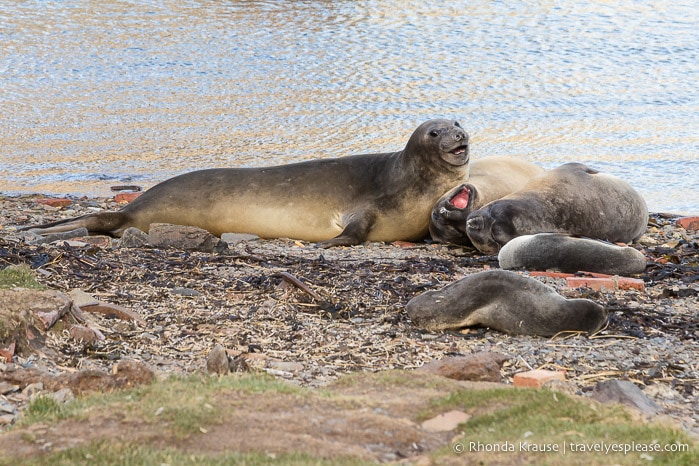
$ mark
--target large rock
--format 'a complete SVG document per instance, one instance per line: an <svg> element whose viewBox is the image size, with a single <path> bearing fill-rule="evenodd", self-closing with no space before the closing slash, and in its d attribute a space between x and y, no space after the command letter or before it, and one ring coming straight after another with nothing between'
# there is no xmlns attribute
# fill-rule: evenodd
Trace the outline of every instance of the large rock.
<svg viewBox="0 0 699 466"><path fill-rule="evenodd" d="M424 365L418 370L432 373L438 375L457 380L484 381L501 382L502 378L500 370L503 363L511 358L503 354L491 352L479 352L471 355L465 356L446 357L440 360L435 360Z"/></svg>
<svg viewBox="0 0 699 466"><path fill-rule="evenodd" d="M165 248L169 247L191 251L208 252L222 252L228 249L227 244L217 237L205 230L197 227L156 223L150 225L148 237L149 244L154 247Z"/></svg>
<svg viewBox="0 0 699 466"><path fill-rule="evenodd" d="M42 347L45 340L45 333L53 324L70 310L72 305L71 299L62 293L49 290L45 291L20 288L0 289L0 347L10 347L14 344L14 351L19 354L28 354L34 350Z"/></svg>
<svg viewBox="0 0 699 466"><path fill-rule="evenodd" d="M611 403L620 403L638 410L644 415L651 416L661 412L664 409L648 397L633 383L629 381L615 380L608 380L598 383L594 388L591 397L601 402Z"/></svg>

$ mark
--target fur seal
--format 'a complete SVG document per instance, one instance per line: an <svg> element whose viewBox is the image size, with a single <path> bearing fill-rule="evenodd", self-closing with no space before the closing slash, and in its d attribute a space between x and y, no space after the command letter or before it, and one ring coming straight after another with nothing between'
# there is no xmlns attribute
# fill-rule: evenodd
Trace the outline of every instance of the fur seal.
<svg viewBox="0 0 699 466"><path fill-rule="evenodd" d="M605 322L608 314L601 305L586 299L566 299L550 287L532 278L504 270L489 270L471 275L450 284L439 290L425 292L411 299L406 306L406 312L416 326L433 331L480 325L511 334L550 336L563 331L575 331L596 332Z"/></svg>
<svg viewBox="0 0 699 466"><path fill-rule="evenodd" d="M614 176L603 174L580 163L567 163L530 179L522 189L492 202L468 215L465 227L466 233L474 246L484 253L493 254L509 241L518 236L540 233L561 233L609 241L627 243L638 239L646 229L648 218L647 206L642 196L624 181Z"/></svg>
<svg viewBox="0 0 699 466"><path fill-rule="evenodd" d="M498 257L500 267L504 269L524 268L530 270L553 270L568 273L574 273L580 271L593 272L614 275L630 275L643 273L646 267L646 258L640 251L628 246L619 246L598 240L582 238L574 238L567 235L552 233L542 233L534 235L525 235L517 237L505 244L499 252Z"/></svg>
<svg viewBox="0 0 699 466"><path fill-rule="evenodd" d="M522 188L531 178L544 172L543 168L523 160L506 157L488 157L470 162L470 175L467 183L462 184L449 191L438 201L432 211L429 231L433 240L437 242L472 245L465 232L465 223L469 214L492 201L499 199Z"/></svg>
<svg viewBox="0 0 699 466"><path fill-rule="evenodd" d="M367 241L421 240L427 235L431 208L442 194L469 176L469 136L457 121L436 118L422 124L413 132L402 152L357 155L331 159L323 159L263 168L225 168L194 171L167 180L153 187L119 211L98 213L28 228L39 235L85 227L91 232L120 236L126 228L135 227L147 232L151 223L166 223L201 227L218 236L225 232L250 233L263 238L284 237L317 242L323 247L358 244Z"/></svg>

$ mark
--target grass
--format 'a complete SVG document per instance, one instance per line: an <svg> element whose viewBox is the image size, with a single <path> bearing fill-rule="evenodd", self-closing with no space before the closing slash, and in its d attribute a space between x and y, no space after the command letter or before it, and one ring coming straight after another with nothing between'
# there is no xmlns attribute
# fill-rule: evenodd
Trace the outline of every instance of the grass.
<svg viewBox="0 0 699 466"><path fill-rule="evenodd" d="M679 430L663 426L635 421L627 410L618 405L598 405L544 389L494 389L482 391L462 390L433 402L432 406L421 414L422 419L453 409L459 409L473 416L462 425L462 435L441 452L441 456L454 456L454 448L463 448L471 461L497 462L522 458L535 464L561 464L570 461L576 464L634 464L650 461L654 464L699 464L699 451L687 435ZM688 445L688 452L644 451L659 448L679 448L679 445ZM609 449L624 449L637 448L632 452L614 452ZM590 448L601 451L585 451ZM567 458L562 454L565 447ZM549 450L543 452L532 449Z"/></svg>
<svg viewBox="0 0 699 466"><path fill-rule="evenodd" d="M478 390L463 389L457 384L419 381L414 372L389 371L384 374L354 374L340 380L338 386L372 387L376 398L396 387L403 389L413 383L430 387L440 386L447 395L424 403L424 410L415 418L416 423L453 409L463 410L472 417L457 428L446 447L429 454L436 463L533 464L635 464L644 463L681 465L699 464L699 450L686 434L671 427L640 422L621 406L597 404L544 389L525 389L501 388ZM300 453L272 455L263 451L246 453L228 451L220 454L194 454L177 449L179 439L194 439L211 426L225 422L224 412L235 412L235 406L249 407L259 393L282 397L291 404L323 397L325 409L332 409L340 416L346 404L341 393L333 392L332 387L320 392L291 385L260 374L213 377L202 375L174 376L147 386L118 392L85 396L62 405L47 396L34 399L16 429L39 423L51 426L63 419L85 420L114 419L128 431L130 425L140 425L143 432L151 432L156 437L136 437L138 441L121 437L108 438L77 445L71 448L18 462L5 462L0 452L0 464L53 465L93 464L108 465L201 465L324 464L355 465L363 462L351 458L326 460ZM687 445L691 448L683 452L650 452L604 453L603 448L634 446L641 448ZM602 448L596 452L571 452L573 444L578 448ZM559 451L536 452L532 449L551 448L557 444ZM23 440L37 442L29 428ZM166 446L156 439L171 439ZM559 450L565 445L568 449L565 455ZM374 400L367 395L367 404Z"/></svg>
<svg viewBox="0 0 699 466"><path fill-rule="evenodd" d="M33 289L45 289L45 287L36 280L34 273L28 265L19 265L17 266L9 266L1 270L0 271L0 289L6 289L18 287Z"/></svg>

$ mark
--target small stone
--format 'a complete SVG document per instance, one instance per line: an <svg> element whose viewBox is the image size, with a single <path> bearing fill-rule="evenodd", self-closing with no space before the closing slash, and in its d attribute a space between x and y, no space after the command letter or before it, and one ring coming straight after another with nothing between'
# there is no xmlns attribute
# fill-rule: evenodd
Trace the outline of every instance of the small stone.
<svg viewBox="0 0 699 466"><path fill-rule="evenodd" d="M73 301L73 303L79 307L99 304L99 301L91 295L87 293L80 289L76 288L76 289L71 290L68 294Z"/></svg>
<svg viewBox="0 0 699 466"><path fill-rule="evenodd" d="M71 389L66 387L67 388L62 388L55 392L49 395L50 397L60 404L64 404L69 401L73 400L75 397Z"/></svg>
<svg viewBox="0 0 699 466"><path fill-rule="evenodd" d="M222 345L217 343L210 352L207 358L206 364L207 370L210 373L224 375L230 371L230 361L226 349Z"/></svg>
<svg viewBox="0 0 699 466"><path fill-rule="evenodd" d="M598 383L593 389L591 397L598 401L606 403L620 403L638 410L645 415L654 415L661 412L662 408L656 403L642 392L636 385L629 381L615 380L609 380Z"/></svg>
<svg viewBox="0 0 699 466"><path fill-rule="evenodd" d="M128 227L123 233L121 238L118 243L120 247L127 248L137 248L142 247L148 244L148 234L137 228L133 227Z"/></svg>
<svg viewBox="0 0 699 466"><path fill-rule="evenodd" d="M236 244L240 242L252 241L256 241L260 239L260 237L256 235L252 234L240 233L223 233L220 237L222 241L226 242L228 245L232 245Z"/></svg>
<svg viewBox="0 0 699 466"><path fill-rule="evenodd" d="M30 398L30 399L38 394L44 390L44 386L43 382L38 382L34 383L28 384L22 392L22 393Z"/></svg>
<svg viewBox="0 0 699 466"><path fill-rule="evenodd" d="M7 382L5 381L0 381L0 395L5 395L16 391L19 390L19 385L15 385Z"/></svg>
<svg viewBox="0 0 699 466"><path fill-rule="evenodd" d="M538 369L514 374L513 383L515 387L535 387L537 388L542 386L547 382L556 379L565 381L565 374L561 371L552 371Z"/></svg>
<svg viewBox="0 0 699 466"><path fill-rule="evenodd" d="M302 371L304 368L303 364L299 362L289 361L280 361L270 360L266 363L268 368L285 372L294 373Z"/></svg>
<svg viewBox="0 0 699 466"><path fill-rule="evenodd" d="M502 378L500 370L503 363L511 358L503 354L491 352L480 352L466 356L446 357L440 360L430 362L417 369L457 380L484 381L501 382Z"/></svg>
<svg viewBox="0 0 699 466"><path fill-rule="evenodd" d="M425 421L421 425L422 429L431 432L446 432L455 429L458 425L467 421L471 417L467 414L458 410L452 410Z"/></svg>
<svg viewBox="0 0 699 466"><path fill-rule="evenodd" d="M83 342L84 343L92 343L105 340L106 338L99 330L91 328L86 326L78 325L74 325L69 328L68 332L74 340Z"/></svg>
<svg viewBox="0 0 699 466"><path fill-rule="evenodd" d="M194 297L196 296L200 296L201 294L199 291L187 288L181 287L176 287L171 290L172 293L177 295Z"/></svg>
<svg viewBox="0 0 699 466"><path fill-rule="evenodd" d="M677 219L676 225L683 228L687 230L699 230L699 216L694 216L690 217L682 217Z"/></svg>

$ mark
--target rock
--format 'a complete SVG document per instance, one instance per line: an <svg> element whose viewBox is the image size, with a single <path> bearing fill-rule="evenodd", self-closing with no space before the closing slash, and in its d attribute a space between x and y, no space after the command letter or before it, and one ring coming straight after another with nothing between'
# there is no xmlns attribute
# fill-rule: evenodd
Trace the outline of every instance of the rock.
<svg viewBox="0 0 699 466"><path fill-rule="evenodd" d="M551 371L538 369L514 374L513 383L515 387L540 387L551 380L558 380L565 381L565 374L561 371Z"/></svg>
<svg viewBox="0 0 699 466"><path fill-rule="evenodd" d="M125 248L137 248L142 247L148 244L149 239L148 234L139 229L134 227L130 227L125 230L122 235L121 239L119 241L119 246Z"/></svg>
<svg viewBox="0 0 699 466"><path fill-rule="evenodd" d="M609 380L598 383L593 389L591 397L596 400L605 403L619 403L633 408L645 415L650 416L660 413L663 409L656 403L642 392L636 385L629 381L615 380Z"/></svg>
<svg viewBox="0 0 699 466"><path fill-rule="evenodd" d="M91 295L87 293L80 289L77 288L70 291L68 295L73 301L73 303L79 307L99 304L99 301Z"/></svg>
<svg viewBox="0 0 699 466"><path fill-rule="evenodd" d="M440 360L430 362L417 369L423 371L457 380L483 381L502 382L502 377L500 371L502 364L511 358L503 354L491 352L479 352L471 355L465 356L446 357Z"/></svg>
<svg viewBox="0 0 699 466"><path fill-rule="evenodd" d="M267 360L267 367L270 369L291 373L295 373L304 370L304 366L303 363L291 361L287 361Z"/></svg>
<svg viewBox="0 0 699 466"><path fill-rule="evenodd" d="M0 395L5 395L16 391L20 389L18 385L11 384L4 381L0 381Z"/></svg>
<svg viewBox="0 0 699 466"><path fill-rule="evenodd" d="M683 228L687 230L699 230L699 216L694 216L690 217L681 217L676 220L676 225Z"/></svg>
<svg viewBox="0 0 699 466"><path fill-rule="evenodd" d="M452 410L425 421L421 425L422 429L431 432L447 432L455 429L458 425L467 421L471 417L467 414L458 410Z"/></svg>
<svg viewBox="0 0 699 466"><path fill-rule="evenodd" d="M187 288L181 287L176 287L171 290L172 293L177 295L184 296L188 296L192 297L199 296L202 294L199 291Z"/></svg>
<svg viewBox="0 0 699 466"><path fill-rule="evenodd" d="M131 360L122 360L113 366L112 370L112 374L117 388L125 388L143 385L150 385L155 379L155 374L147 365L139 361Z"/></svg>
<svg viewBox="0 0 699 466"><path fill-rule="evenodd" d="M78 325L73 325L68 330L71 337L76 340L86 343L93 343L99 341L103 341L107 338L97 329L91 328L86 326Z"/></svg>
<svg viewBox="0 0 699 466"><path fill-rule="evenodd" d="M60 404L64 404L69 401L73 400L75 397L71 389L69 388L62 388L55 392L50 394L50 397Z"/></svg>
<svg viewBox="0 0 699 466"><path fill-rule="evenodd" d="M151 246L161 248L173 248L191 251L208 252L222 252L228 248L228 245L222 240L203 229L197 227L157 223L151 224L148 236L148 242Z"/></svg>
<svg viewBox="0 0 699 466"><path fill-rule="evenodd" d="M52 243L58 241L63 241L81 237L88 236L89 232L88 232L87 228L82 227L70 231L50 234L44 236L40 236L35 240L30 242L30 244L39 244Z"/></svg>
<svg viewBox="0 0 699 466"><path fill-rule="evenodd" d="M138 314L123 307L115 304L102 302L95 304L81 306L82 311L102 314L109 318L118 318L124 320L132 320L144 324L145 322Z"/></svg>
<svg viewBox="0 0 699 466"><path fill-rule="evenodd" d="M230 371L230 361L225 348L221 345L217 343L210 352L207 358L206 364L207 370L210 373L224 375Z"/></svg>
<svg viewBox="0 0 699 466"><path fill-rule="evenodd" d="M11 359L12 355L9 350L12 345L16 345L13 351L19 354L28 353L43 346L46 330L71 309L72 303L69 297L57 291L47 290L35 290L20 288L0 289L0 326L3 330L0 336L0 347L4 348L3 357Z"/></svg>
<svg viewBox="0 0 699 466"><path fill-rule="evenodd" d="M4 345L0 346L0 358L2 358L7 362L11 362L15 349L16 343L14 340Z"/></svg>
<svg viewBox="0 0 699 466"><path fill-rule="evenodd" d="M101 248L107 248L111 247L113 239L111 237L102 235L96 235L94 236L86 236L75 238L75 240L83 243L89 245L95 246Z"/></svg>
<svg viewBox="0 0 699 466"><path fill-rule="evenodd" d="M260 237L256 235L252 234L240 233L223 233L220 238L229 245L233 245L240 242L249 241L256 241L260 239Z"/></svg>

